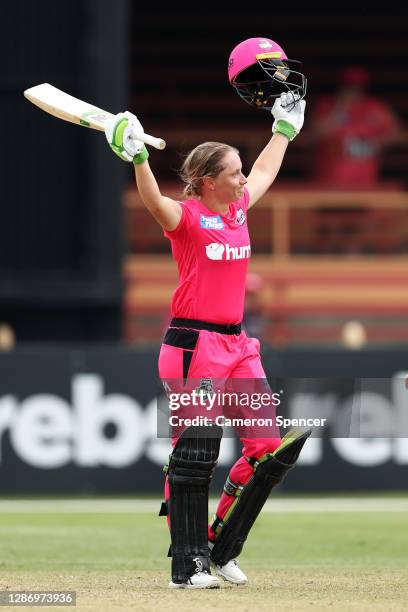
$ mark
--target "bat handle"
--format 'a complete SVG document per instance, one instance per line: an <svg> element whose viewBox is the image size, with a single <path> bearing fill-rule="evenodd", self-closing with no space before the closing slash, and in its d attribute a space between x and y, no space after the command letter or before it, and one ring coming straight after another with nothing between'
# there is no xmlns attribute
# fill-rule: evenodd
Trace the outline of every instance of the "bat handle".
<svg viewBox="0 0 408 612"><path fill-rule="evenodd" d="M166 147L166 143L164 140L144 133L142 138L141 139L144 143L154 147L157 149L162 150Z"/></svg>

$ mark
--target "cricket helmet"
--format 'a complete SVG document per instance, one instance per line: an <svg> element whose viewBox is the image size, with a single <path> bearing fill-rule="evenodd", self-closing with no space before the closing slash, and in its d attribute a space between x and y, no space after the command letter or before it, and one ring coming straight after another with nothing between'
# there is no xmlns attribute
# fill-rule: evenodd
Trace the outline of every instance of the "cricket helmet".
<svg viewBox="0 0 408 612"><path fill-rule="evenodd" d="M296 103L306 96L307 81L303 73L293 68L294 63L299 68L302 62L289 59L280 45L267 38L257 37L248 39L238 44L230 54L228 65L228 73L229 81L243 100L252 106L267 110L271 109L276 98L284 92L298 93Z"/></svg>

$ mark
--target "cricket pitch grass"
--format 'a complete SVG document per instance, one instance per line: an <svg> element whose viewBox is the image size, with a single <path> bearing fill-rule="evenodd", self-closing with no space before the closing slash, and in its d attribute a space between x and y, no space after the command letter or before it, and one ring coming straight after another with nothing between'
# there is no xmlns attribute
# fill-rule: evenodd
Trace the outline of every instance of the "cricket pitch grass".
<svg viewBox="0 0 408 612"><path fill-rule="evenodd" d="M336 610L346 611L408 610L408 497L313 499L288 498L271 498L253 529L240 559L241 566L250 579L248 585L238 587L223 582L220 590L168 590L170 560L166 557L169 539L165 518L157 516L159 501L144 500L0 500L0 590L74 590L77 594L76 608L65 608L99 612L122 610L168 612L227 610L257 612L280 610ZM47 610L60 610L64 608L47 606ZM25 610L40 608L24 606Z"/></svg>

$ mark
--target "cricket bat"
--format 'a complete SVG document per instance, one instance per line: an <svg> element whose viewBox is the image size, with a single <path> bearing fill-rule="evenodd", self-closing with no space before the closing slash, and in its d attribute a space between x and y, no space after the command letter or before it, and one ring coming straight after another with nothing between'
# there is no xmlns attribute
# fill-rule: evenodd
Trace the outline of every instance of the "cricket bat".
<svg viewBox="0 0 408 612"><path fill-rule="evenodd" d="M24 96L31 102L45 111L54 116L66 121L101 131L104 131L105 124L113 115L113 114L74 97L55 87L47 83L42 83L24 91ZM165 148L166 144L164 140L144 133L140 140L149 145L161 150Z"/></svg>

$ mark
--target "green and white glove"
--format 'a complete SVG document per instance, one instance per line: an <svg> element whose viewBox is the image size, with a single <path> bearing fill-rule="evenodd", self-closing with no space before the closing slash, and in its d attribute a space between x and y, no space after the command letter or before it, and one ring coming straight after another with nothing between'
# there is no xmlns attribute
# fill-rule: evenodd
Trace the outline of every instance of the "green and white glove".
<svg viewBox="0 0 408 612"><path fill-rule="evenodd" d="M272 133L280 133L287 137L291 141L295 138L302 128L304 121L304 114L306 102L304 99L299 102L299 94L288 92L286 93L282 93L280 97L276 99L271 111L274 118L274 122L272 128Z"/></svg>
<svg viewBox="0 0 408 612"><path fill-rule="evenodd" d="M116 115L105 125L105 134L108 142L111 148L122 160L139 164L143 162L150 156L143 142L140 138L144 133L143 127L135 115L127 111Z"/></svg>

